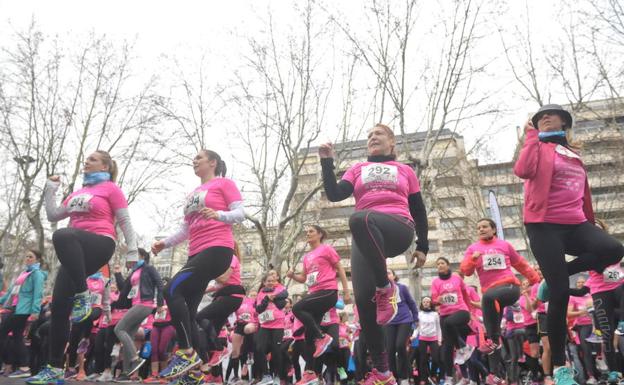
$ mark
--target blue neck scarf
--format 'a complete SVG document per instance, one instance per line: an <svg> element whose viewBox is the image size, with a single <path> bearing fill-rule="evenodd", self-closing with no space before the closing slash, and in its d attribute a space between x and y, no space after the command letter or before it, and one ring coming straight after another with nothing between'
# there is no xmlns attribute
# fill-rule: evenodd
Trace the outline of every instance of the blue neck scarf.
<svg viewBox="0 0 624 385"><path fill-rule="evenodd" d="M144 265L145 261L141 259L139 259L135 264L132 269L134 271L135 271Z"/></svg>
<svg viewBox="0 0 624 385"><path fill-rule="evenodd" d="M564 146L568 147L568 144L565 131L552 131L548 132L539 132L538 135L540 142L551 143L555 143Z"/></svg>
<svg viewBox="0 0 624 385"><path fill-rule="evenodd" d="M538 134L538 138L541 140L550 137L557 136L561 137L565 137L565 131L561 130L560 131L540 132Z"/></svg>
<svg viewBox="0 0 624 385"><path fill-rule="evenodd" d="M111 174L108 172L103 172L97 172L87 173L83 174L83 185L93 185L106 181L110 181L111 179Z"/></svg>
<svg viewBox="0 0 624 385"><path fill-rule="evenodd" d="M35 270L39 270L40 268L40 263L34 263L34 264L27 266L26 272L27 271L29 272Z"/></svg>
<svg viewBox="0 0 624 385"><path fill-rule="evenodd" d="M103 277L103 275L101 271L99 271L89 276L89 278L94 279L102 279Z"/></svg>

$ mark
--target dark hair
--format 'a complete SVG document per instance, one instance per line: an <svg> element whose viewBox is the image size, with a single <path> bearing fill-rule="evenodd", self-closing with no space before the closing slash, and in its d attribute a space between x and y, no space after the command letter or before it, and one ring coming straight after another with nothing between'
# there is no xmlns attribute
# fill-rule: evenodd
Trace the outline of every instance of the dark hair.
<svg viewBox="0 0 624 385"><path fill-rule="evenodd" d="M447 258L443 257L439 257L436 259L436 263L437 262L441 260L445 262L446 264L450 266L450 262Z"/></svg>
<svg viewBox="0 0 624 385"><path fill-rule="evenodd" d="M325 229L318 225L309 225L309 227L311 227L321 234L321 242L325 240L328 236L328 232Z"/></svg>
<svg viewBox="0 0 624 385"><path fill-rule="evenodd" d="M36 258L36 260L40 263L42 262L43 258L43 256L41 252L35 249L28 249L28 251L34 254Z"/></svg>
<svg viewBox="0 0 624 385"><path fill-rule="evenodd" d="M227 167L224 161L223 161L218 153L214 151L205 149L202 149L201 152L202 152L207 156L209 160L216 160L216 164L215 173L216 176L225 176L225 175L227 171Z"/></svg>
<svg viewBox="0 0 624 385"><path fill-rule="evenodd" d="M113 160L108 152L103 150L98 150L94 151L100 155L102 159L101 159L104 164L108 166L109 170L109 174L111 175L111 181L115 182L117 178L118 174L118 167L115 161Z"/></svg>
<svg viewBox="0 0 624 385"><path fill-rule="evenodd" d="M393 276L395 277L394 279L395 283L399 282L399 278L393 269L388 269L388 271L392 272Z"/></svg>
<svg viewBox="0 0 624 385"><path fill-rule="evenodd" d="M145 264L149 264L150 258L150 253L146 251L146 250L142 248L138 248L138 254L142 257L145 262Z"/></svg>
<svg viewBox="0 0 624 385"><path fill-rule="evenodd" d="M497 227L495 221L490 218L482 218L477 221L477 224L484 221L488 222L492 229L494 229L494 234L497 235Z"/></svg>

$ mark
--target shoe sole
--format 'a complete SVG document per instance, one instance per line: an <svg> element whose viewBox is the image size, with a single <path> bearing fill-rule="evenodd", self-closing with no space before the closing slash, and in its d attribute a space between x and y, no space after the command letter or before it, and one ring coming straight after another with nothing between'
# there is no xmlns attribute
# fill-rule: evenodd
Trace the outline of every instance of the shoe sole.
<svg viewBox="0 0 624 385"><path fill-rule="evenodd" d="M62 380L57 380L42 382L26 381L26 384L33 385L63 385L65 384L65 380L64 379Z"/></svg>
<svg viewBox="0 0 624 385"><path fill-rule="evenodd" d="M92 310L90 307L89 310L86 314L85 316L80 319L78 319L72 318L71 321L73 323L80 323L86 320L92 314Z"/></svg>
<svg viewBox="0 0 624 385"><path fill-rule="evenodd" d="M141 358L142 362L134 367L133 369L129 371L128 375L130 376L136 372L138 370L145 364L146 360Z"/></svg>

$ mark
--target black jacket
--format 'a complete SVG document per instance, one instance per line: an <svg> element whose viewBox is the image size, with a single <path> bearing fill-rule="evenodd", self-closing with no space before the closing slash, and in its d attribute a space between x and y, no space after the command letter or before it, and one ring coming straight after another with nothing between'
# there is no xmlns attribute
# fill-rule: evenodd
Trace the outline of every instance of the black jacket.
<svg viewBox="0 0 624 385"><path fill-rule="evenodd" d="M164 302L163 297L163 282L161 277L157 270L151 265L145 264L136 270L142 269L139 286L140 297L142 301L148 301L153 300L154 296L156 295L157 306L163 306ZM120 273L115 274L116 279L120 288L121 286L120 294L120 298L126 298L132 288L131 277L135 270L133 270L124 281ZM122 281L124 282L120 287L119 283Z"/></svg>

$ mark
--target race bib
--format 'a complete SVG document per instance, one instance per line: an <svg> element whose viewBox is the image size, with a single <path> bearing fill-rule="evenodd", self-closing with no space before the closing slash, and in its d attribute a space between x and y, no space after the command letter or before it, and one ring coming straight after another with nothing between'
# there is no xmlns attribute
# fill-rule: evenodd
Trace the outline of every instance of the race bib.
<svg viewBox="0 0 624 385"><path fill-rule="evenodd" d="M272 310L266 310L258 315L258 320L259 318L260 323L265 323L271 321L273 321L275 318Z"/></svg>
<svg viewBox="0 0 624 385"><path fill-rule="evenodd" d="M293 337L293 333L292 329L285 329L284 332L284 339L289 339Z"/></svg>
<svg viewBox="0 0 624 385"><path fill-rule="evenodd" d="M440 303L444 305L456 305L458 302L458 297L456 293L446 293L441 296L440 297Z"/></svg>
<svg viewBox="0 0 624 385"><path fill-rule="evenodd" d="M74 196L69 200L67 204L67 208L70 213L85 213L89 212L90 208L90 201L93 197L93 195L84 193L86 194L79 194Z"/></svg>
<svg viewBox="0 0 624 385"><path fill-rule="evenodd" d="M513 312L513 322L517 324L521 324L524 323L524 316L522 312Z"/></svg>
<svg viewBox="0 0 624 385"><path fill-rule="evenodd" d="M167 310L164 309L159 312L156 312L154 316L154 320L165 320L167 316Z"/></svg>
<svg viewBox="0 0 624 385"><path fill-rule="evenodd" d="M249 322L251 319L251 314L249 313L242 313L239 317L240 320L245 322Z"/></svg>
<svg viewBox="0 0 624 385"><path fill-rule="evenodd" d="M501 254L487 254L482 257L483 270L498 270L507 268L505 258L505 256Z"/></svg>
<svg viewBox="0 0 624 385"><path fill-rule="evenodd" d="M348 339L344 338L345 337L340 337L339 340L339 346L340 348L344 348L349 346L349 342Z"/></svg>
<svg viewBox="0 0 624 385"><path fill-rule="evenodd" d="M611 266L604 270L603 274L603 278L605 282L618 282L624 278L623 276L622 278L622 272L616 267L615 266Z"/></svg>
<svg viewBox="0 0 624 385"><path fill-rule="evenodd" d="M364 185L375 184L381 184L385 185L390 184L396 185L398 180L398 170L396 166L392 165L388 165L380 163L367 165L362 167L361 174L361 180Z"/></svg>
<svg viewBox="0 0 624 385"><path fill-rule="evenodd" d="M331 316L330 312L326 312L323 316L321 322L324 323L330 323L331 321Z"/></svg>
<svg viewBox="0 0 624 385"><path fill-rule="evenodd" d="M308 273L306 277L306 285L309 287L316 285L319 272L317 271L309 273Z"/></svg>
<svg viewBox="0 0 624 385"><path fill-rule="evenodd" d="M17 285L13 286L13 288L11 292L11 295L18 295L21 288L21 285Z"/></svg>
<svg viewBox="0 0 624 385"><path fill-rule="evenodd" d="M145 318L141 323L141 325L146 325L148 321L148 318Z"/></svg>
<svg viewBox="0 0 624 385"><path fill-rule="evenodd" d="M184 210L184 214L187 215L198 211L205 207L205 200L207 191L198 191L190 195L186 202Z"/></svg>
<svg viewBox="0 0 624 385"><path fill-rule="evenodd" d="M134 285L131 289L127 296L128 299L132 299L136 297L138 293L139 287L138 285Z"/></svg>
<svg viewBox="0 0 624 385"><path fill-rule="evenodd" d="M91 304L96 305L101 305L102 303L102 294L98 293L91 293L90 300L91 300Z"/></svg>
<svg viewBox="0 0 624 385"><path fill-rule="evenodd" d="M561 145L557 145L555 149L555 151L561 155L565 156L569 158L573 158L580 159L579 155L565 147Z"/></svg>

